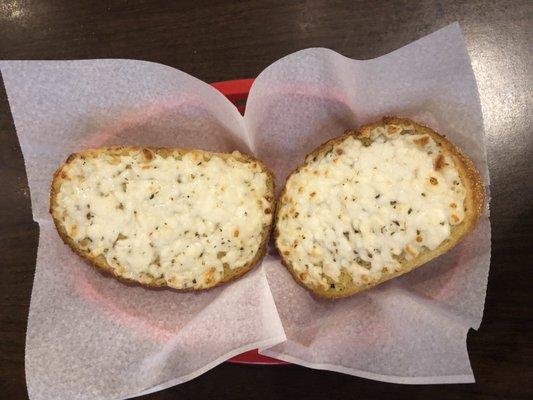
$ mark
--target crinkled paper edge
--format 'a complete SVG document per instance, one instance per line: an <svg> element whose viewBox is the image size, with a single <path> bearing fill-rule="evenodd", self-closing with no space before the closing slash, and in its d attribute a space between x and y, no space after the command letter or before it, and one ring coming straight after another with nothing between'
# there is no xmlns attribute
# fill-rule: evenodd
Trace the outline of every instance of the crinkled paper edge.
<svg viewBox="0 0 533 400"><path fill-rule="evenodd" d="M240 354L251 350L271 347L286 341L286 337L283 333L283 335L250 344L248 344L233 350L217 358L206 365L186 375L170 380L164 382L146 389L139 393L126 395L125 397L116 398L116 400L125 399L129 399L157 392L189 381L205 373L231 358Z"/></svg>
<svg viewBox="0 0 533 400"><path fill-rule="evenodd" d="M476 383L473 374L419 377L410 377L379 374L357 369L336 365L324 363L313 363L291 356L265 349L259 351L260 354L309 368L320 370L326 370L345 374L367 379L389 383L402 384L417 385L421 384L425 385L434 384L447 384Z"/></svg>

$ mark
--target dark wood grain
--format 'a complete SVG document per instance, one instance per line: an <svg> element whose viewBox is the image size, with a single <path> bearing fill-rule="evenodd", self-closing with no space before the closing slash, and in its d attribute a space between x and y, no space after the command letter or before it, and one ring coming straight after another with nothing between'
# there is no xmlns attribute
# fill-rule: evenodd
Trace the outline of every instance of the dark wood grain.
<svg viewBox="0 0 533 400"><path fill-rule="evenodd" d="M488 138L488 154L492 185L491 217L493 230L493 252L484 319L479 332L471 331L468 338L468 347L477 383L468 385L403 386L375 382L335 373L311 370L295 366L274 367L223 365L188 383L145 397L149 399L175 399L231 398L236 399L290 398L324 399L328 398L461 399L504 399L533 398L533 350L531 304L533 217L532 144L532 59L530 54L533 22L532 1L378 1L332 2L323 1L251 2L84 1L34 1L4 0L0 5L0 59L60 59L113 57L151 60L176 67L206 81L216 81L255 76L273 61L296 50L316 46L328 47L350 57L364 59L382 55L457 20L462 26L478 82ZM5 93L0 88L0 398L25 399L24 356L25 330L35 263L38 227L32 220L29 195L23 163Z"/></svg>

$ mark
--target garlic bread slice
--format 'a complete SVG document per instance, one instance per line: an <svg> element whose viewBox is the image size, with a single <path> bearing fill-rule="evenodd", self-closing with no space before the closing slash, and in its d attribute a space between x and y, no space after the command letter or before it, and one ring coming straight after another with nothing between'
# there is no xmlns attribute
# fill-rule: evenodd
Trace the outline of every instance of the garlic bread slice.
<svg viewBox="0 0 533 400"><path fill-rule="evenodd" d="M349 296L407 272L446 252L462 240L474 227L484 208L484 188L479 174L469 159L448 140L431 129L406 119L385 117L382 121L362 127L359 131L350 131L324 144L307 156L306 161L289 176L279 202L276 217L275 242L284 263L296 281L320 297L336 298Z"/></svg>
<svg viewBox="0 0 533 400"><path fill-rule="evenodd" d="M180 290L201 290L219 285L241 276L256 265L265 252L273 219L275 205L273 174L261 163L252 157L236 152L230 154L172 148L111 147L73 153L54 175L51 192L50 211L60 236L74 251L100 269L108 272L121 280L156 287L166 286Z"/></svg>

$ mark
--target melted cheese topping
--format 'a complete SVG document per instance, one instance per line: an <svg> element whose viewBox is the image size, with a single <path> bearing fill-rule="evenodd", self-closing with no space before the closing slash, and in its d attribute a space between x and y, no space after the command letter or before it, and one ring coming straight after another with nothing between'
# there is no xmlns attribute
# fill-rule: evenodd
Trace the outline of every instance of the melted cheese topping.
<svg viewBox="0 0 533 400"><path fill-rule="evenodd" d="M79 155L64 167L54 215L59 218L68 234L89 257L104 257L108 264L122 277L141 282L149 283L155 281L176 288L207 288L219 282L227 271L245 266L252 261L260 246L264 227L271 224L272 194L267 185L268 176L257 163L237 160L238 153L226 160L213 153L191 152L164 157L146 150L120 155L107 152L87 156Z"/></svg>
<svg viewBox="0 0 533 400"><path fill-rule="evenodd" d="M346 278L359 287L379 280L382 275L399 269L401 260L414 258L422 251L435 249L449 237L453 226L461 223L464 218L465 189L453 161L429 135L416 133L413 127L390 126L374 128L368 137L360 140L349 136L326 153L307 160L307 164L289 178L280 208L277 243L278 247L303 282L327 290L335 288L335 284Z"/></svg>

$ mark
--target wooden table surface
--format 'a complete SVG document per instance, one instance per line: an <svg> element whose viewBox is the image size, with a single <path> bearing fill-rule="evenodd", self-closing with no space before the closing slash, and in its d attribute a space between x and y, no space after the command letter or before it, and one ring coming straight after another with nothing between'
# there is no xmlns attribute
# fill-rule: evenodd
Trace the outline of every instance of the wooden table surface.
<svg viewBox="0 0 533 400"><path fill-rule="evenodd" d="M479 331L471 331L468 337L468 348L477 384L413 386L382 383L330 372L311 370L296 366L271 367L223 364L200 377L182 385L142 398L147 399L184 399L223 398L240 399L293 398L322 399L334 398L449 399L500 399L533 398L533 329L531 308L533 272L531 259L533 235L532 103L532 50L533 1L364 1L330 2L322 0L273 2L201 1L180 2L158 1L44 1L2 0L0 4L0 59L53 59L124 58L149 60L173 66L208 82L255 76L276 59L302 48L321 46L330 48L352 58L367 59L387 53L455 21L459 21L464 33L478 83L488 139L488 155L491 180L492 261L484 317ZM24 348L26 325L35 264L38 228L31 216L29 192L21 154L3 86L0 86L0 396L5 399L27 398L24 373Z"/></svg>

